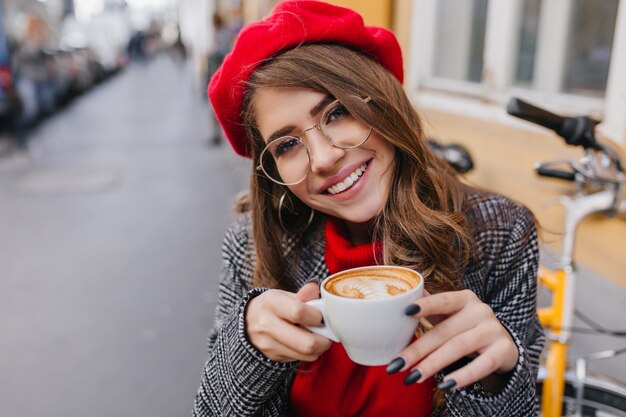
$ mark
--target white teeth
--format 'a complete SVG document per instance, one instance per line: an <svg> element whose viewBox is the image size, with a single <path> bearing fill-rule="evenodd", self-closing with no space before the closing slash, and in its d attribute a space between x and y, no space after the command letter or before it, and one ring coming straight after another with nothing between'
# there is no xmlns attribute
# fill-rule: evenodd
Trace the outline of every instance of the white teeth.
<svg viewBox="0 0 626 417"><path fill-rule="evenodd" d="M365 163L359 167L342 181L326 189L328 192L333 195L341 192L353 186L360 178L367 167L367 163Z"/></svg>

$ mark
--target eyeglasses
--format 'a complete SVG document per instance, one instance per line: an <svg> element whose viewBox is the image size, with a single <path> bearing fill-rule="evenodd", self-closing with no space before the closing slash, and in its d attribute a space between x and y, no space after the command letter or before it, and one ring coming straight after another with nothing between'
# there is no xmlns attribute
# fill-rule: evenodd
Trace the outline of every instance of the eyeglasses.
<svg viewBox="0 0 626 417"><path fill-rule="evenodd" d="M301 131L300 136L283 136L271 141L262 151L260 157L260 162L256 169L263 172L269 179L280 185L294 185L304 180L308 174L311 164L311 153L303 138L304 134L314 129L319 130L326 139L335 147L343 149L349 149L356 148L364 144L370 137L373 129L351 115L347 108L355 108L362 107L371 101L370 97L349 96L345 101L348 106L338 100L334 101L324 108L319 123Z"/></svg>

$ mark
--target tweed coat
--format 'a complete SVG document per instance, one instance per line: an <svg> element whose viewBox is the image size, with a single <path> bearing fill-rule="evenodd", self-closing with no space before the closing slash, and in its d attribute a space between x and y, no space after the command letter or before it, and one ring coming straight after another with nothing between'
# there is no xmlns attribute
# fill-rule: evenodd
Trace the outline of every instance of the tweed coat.
<svg viewBox="0 0 626 417"><path fill-rule="evenodd" d="M471 207L467 214L468 221L473 225L475 260L466 267L463 277L463 285L477 294L480 299L491 307L496 316L511 335L517 346L519 354L518 362L500 392L492 394L470 387L453 391L446 395L445 416L498 417L533 416L537 414L538 408L535 386L539 357L545 339L536 314L536 281L538 262L537 234L533 216L527 209L502 196L471 191L469 197ZM248 301L267 289L254 287L252 281L255 258L254 244L251 237L251 217L243 214L227 231L223 245L223 263L214 326L208 338L208 357L195 401L193 413L195 417L218 416L283 416L289 413L289 391L298 363L280 363L267 358L251 344L246 335L244 312ZM293 278L301 287L313 277L324 277L329 274L324 258L324 235L322 226L315 230L305 246L294 271ZM294 247L287 242L285 249L287 256Z"/></svg>

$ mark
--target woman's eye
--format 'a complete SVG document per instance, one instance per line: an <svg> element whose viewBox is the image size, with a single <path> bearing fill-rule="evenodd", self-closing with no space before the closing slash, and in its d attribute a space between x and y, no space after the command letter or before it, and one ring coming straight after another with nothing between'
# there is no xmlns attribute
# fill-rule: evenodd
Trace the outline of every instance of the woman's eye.
<svg viewBox="0 0 626 417"><path fill-rule="evenodd" d="M278 140L275 149L274 155L277 157L281 156L289 152L296 150L301 144L299 140L293 137L289 137L281 140Z"/></svg>
<svg viewBox="0 0 626 417"><path fill-rule="evenodd" d="M333 122L344 118L350 115L345 106L341 104L337 104L327 112L324 122L325 124L329 124Z"/></svg>

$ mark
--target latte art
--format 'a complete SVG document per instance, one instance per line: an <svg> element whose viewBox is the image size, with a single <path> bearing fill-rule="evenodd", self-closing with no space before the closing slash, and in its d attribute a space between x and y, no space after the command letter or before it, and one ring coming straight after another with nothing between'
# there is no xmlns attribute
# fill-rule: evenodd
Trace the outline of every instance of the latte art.
<svg viewBox="0 0 626 417"><path fill-rule="evenodd" d="M386 270L375 271L370 270L365 273L350 273L343 275L339 274L325 283L325 288L329 293L343 297L361 299L381 299L391 297L411 290L419 284L419 280L409 274L397 273L391 274Z"/></svg>
<svg viewBox="0 0 626 417"><path fill-rule="evenodd" d="M382 277L350 277L338 281L328 287L332 288L330 292L344 297L366 299L377 299L390 297L409 290L412 288L408 283L401 280L393 279L389 279Z"/></svg>

